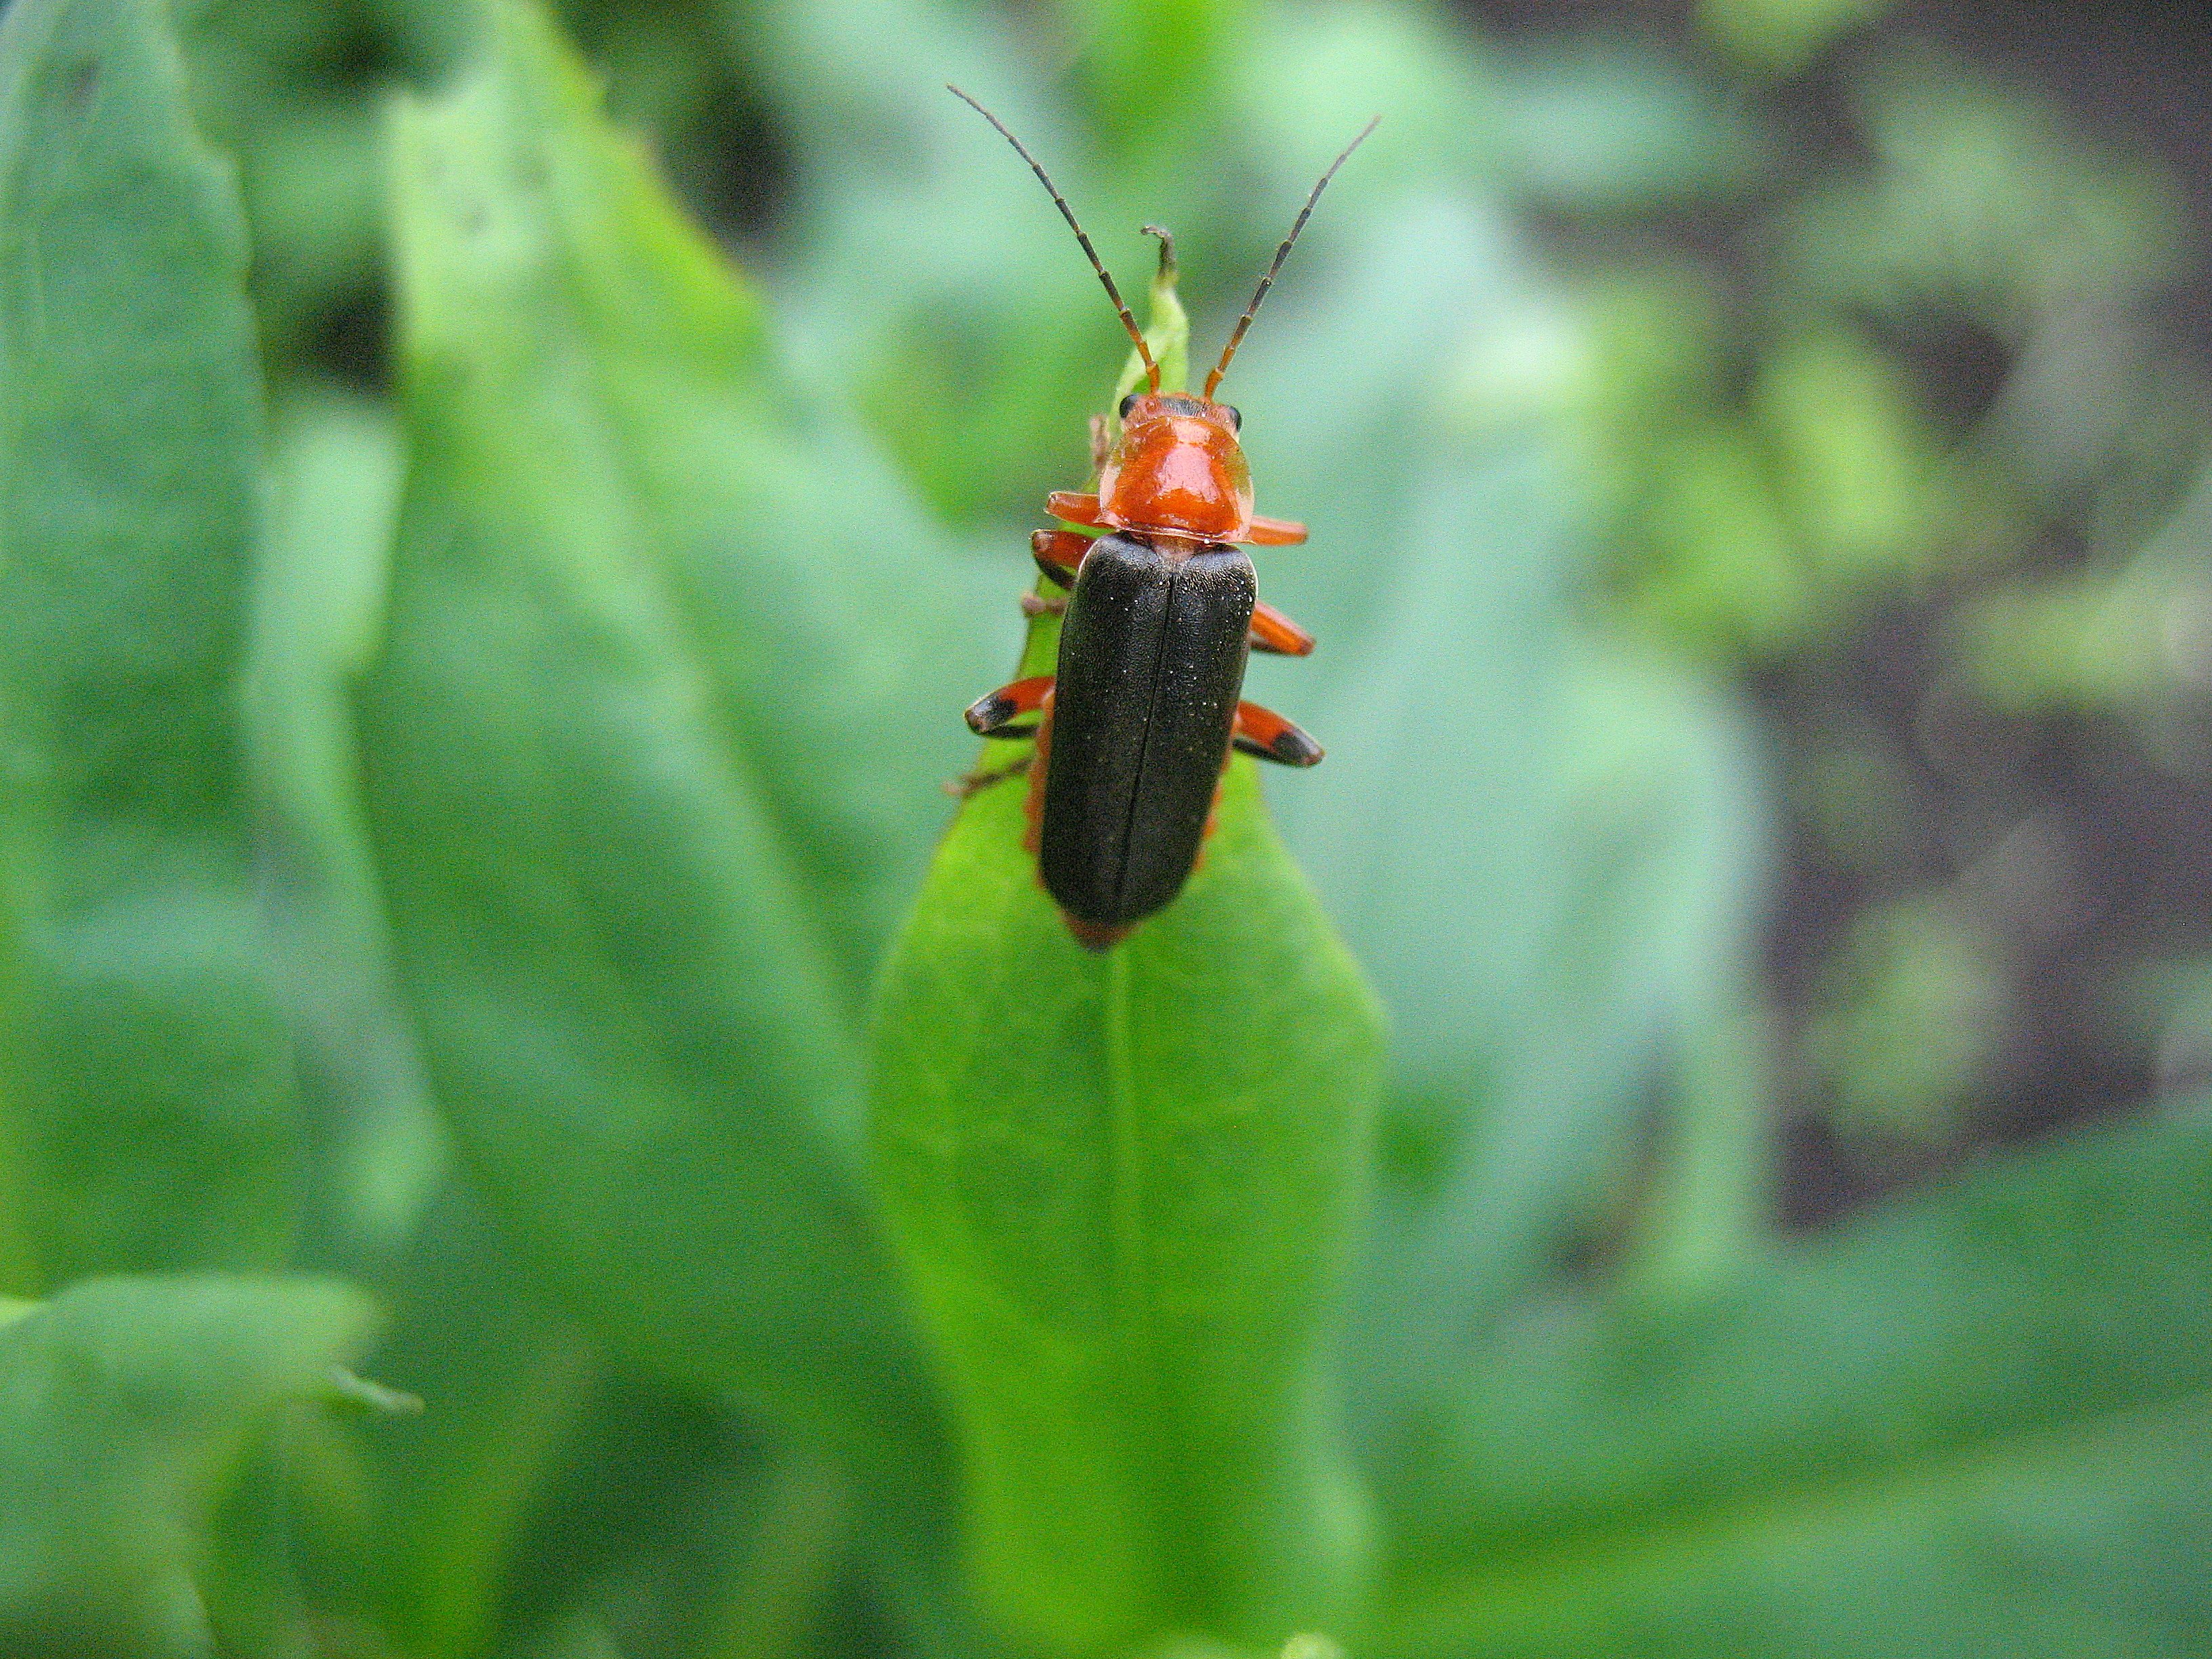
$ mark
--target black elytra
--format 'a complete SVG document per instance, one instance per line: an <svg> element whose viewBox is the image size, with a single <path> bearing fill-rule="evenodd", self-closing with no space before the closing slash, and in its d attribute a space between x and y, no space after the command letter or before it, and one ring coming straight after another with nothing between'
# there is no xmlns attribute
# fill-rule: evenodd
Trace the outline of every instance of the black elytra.
<svg viewBox="0 0 2212 1659"><path fill-rule="evenodd" d="M1098 927L1126 927L1155 912L1176 897L1194 866L1229 747L1247 659L1257 583L1249 556L1236 546L1182 543L1121 531L1099 537L1081 562L1060 643L1038 849L1045 887L1067 915Z"/></svg>

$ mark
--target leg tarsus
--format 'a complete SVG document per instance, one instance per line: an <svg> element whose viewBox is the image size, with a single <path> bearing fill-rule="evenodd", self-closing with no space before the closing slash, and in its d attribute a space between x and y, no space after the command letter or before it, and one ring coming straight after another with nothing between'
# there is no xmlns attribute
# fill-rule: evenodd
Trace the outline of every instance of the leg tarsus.
<svg viewBox="0 0 2212 1659"><path fill-rule="evenodd" d="M1324 757L1324 750L1310 736L1284 717L1249 702L1238 702L1233 729L1233 742L1236 749L1276 763L1303 768L1316 764Z"/></svg>
<svg viewBox="0 0 2212 1659"><path fill-rule="evenodd" d="M1054 676L1042 676L1014 682L976 701L964 713L969 727L981 736L990 736L1018 716L1042 708L1054 684Z"/></svg>

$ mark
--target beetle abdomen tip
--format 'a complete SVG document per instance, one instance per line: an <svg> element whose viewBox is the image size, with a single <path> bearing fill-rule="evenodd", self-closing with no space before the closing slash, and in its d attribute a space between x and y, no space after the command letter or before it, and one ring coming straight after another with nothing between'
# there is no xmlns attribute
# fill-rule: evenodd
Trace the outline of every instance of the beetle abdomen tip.
<svg viewBox="0 0 2212 1659"><path fill-rule="evenodd" d="M1063 919L1072 936L1087 951L1102 953L1117 944L1133 930L1134 923L1103 924L1090 922L1063 910Z"/></svg>

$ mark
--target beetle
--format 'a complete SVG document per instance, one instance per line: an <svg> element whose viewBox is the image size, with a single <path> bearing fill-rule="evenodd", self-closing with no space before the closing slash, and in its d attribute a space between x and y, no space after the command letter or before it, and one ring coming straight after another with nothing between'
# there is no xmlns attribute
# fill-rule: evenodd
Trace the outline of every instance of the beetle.
<svg viewBox="0 0 2212 1659"><path fill-rule="evenodd" d="M1036 739L1029 774L1030 840L1042 880L1078 942L1103 951L1176 896L1196 866L1231 749L1285 765L1309 768L1324 757L1321 745L1287 719L1240 698L1249 649L1304 656L1316 644L1308 632L1257 599L1255 573L1243 545L1292 545L1306 540L1304 525L1256 516L1237 410L1214 400L1220 381L1325 187L1377 123L1372 119L1321 175L1197 396L1163 390L1160 366L1091 240L1042 164L997 117L957 87L948 87L1004 137L1045 185L1097 273L1143 364L1148 387L1121 400L1119 437L1103 454L1095 492L1052 492L1046 510L1069 528L1034 532L1031 553L1045 578L1069 592L1054 674L1016 681L976 701L964 716L980 736Z"/></svg>

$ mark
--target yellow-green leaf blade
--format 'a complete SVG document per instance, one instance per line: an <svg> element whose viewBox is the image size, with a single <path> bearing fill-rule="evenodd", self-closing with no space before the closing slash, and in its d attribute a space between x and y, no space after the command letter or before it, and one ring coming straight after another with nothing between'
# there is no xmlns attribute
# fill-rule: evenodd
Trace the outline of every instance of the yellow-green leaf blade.
<svg viewBox="0 0 2212 1659"><path fill-rule="evenodd" d="M1238 759L1227 774L1214 836L1184 894L1108 954L1086 953L1072 940L1023 850L1024 784L1003 781L970 798L949 835L887 971L878 1012L875 1165L963 1432L972 1570L994 1613L1064 1649L1106 1647L1178 1629L1267 1643L1346 1614L1364 1553L1365 1515L1336 1447L1331 1343L1340 1285L1364 1201L1369 1119L1380 1075L1379 1019L1364 985L1267 824L1251 763Z"/></svg>

